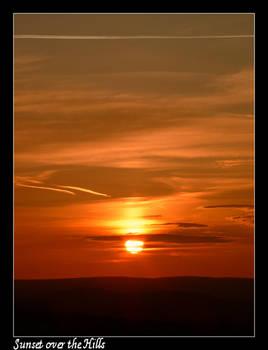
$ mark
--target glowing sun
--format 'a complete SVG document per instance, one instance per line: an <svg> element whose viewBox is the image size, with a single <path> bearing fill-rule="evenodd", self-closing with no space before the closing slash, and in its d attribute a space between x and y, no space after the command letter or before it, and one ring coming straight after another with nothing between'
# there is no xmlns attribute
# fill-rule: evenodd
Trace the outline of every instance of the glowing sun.
<svg viewBox="0 0 268 350"><path fill-rule="evenodd" d="M125 244L126 250L133 254L136 254L142 251L143 249L144 242L140 241L133 240L129 240L125 242Z"/></svg>

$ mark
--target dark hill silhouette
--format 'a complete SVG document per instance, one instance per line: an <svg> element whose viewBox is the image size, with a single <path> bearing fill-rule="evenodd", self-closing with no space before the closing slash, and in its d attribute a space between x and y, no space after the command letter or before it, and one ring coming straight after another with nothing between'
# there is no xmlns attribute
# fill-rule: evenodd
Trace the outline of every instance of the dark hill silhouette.
<svg viewBox="0 0 268 350"><path fill-rule="evenodd" d="M254 295L254 279L226 278L180 277L156 278L100 277L96 278L62 279L56 280L16 280L14 284L15 310L15 336L39 336L54 335L77 336L156 335L184 336L191 335L201 335L248 336L253 335Z"/></svg>

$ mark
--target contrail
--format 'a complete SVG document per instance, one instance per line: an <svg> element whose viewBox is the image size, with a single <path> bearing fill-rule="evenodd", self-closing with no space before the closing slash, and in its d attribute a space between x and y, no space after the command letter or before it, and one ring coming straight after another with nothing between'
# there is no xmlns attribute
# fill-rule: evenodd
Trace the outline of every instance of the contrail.
<svg viewBox="0 0 268 350"><path fill-rule="evenodd" d="M222 39L245 38L254 38L254 35L245 35L199 35L201 36L193 35L186 35L188 36L182 35L142 35L138 36L134 35L134 36L129 35L125 36L91 36L93 35L88 36L68 35L14 35L14 39L51 39L74 40L120 40L143 39Z"/></svg>
<svg viewBox="0 0 268 350"><path fill-rule="evenodd" d="M75 193L71 192L71 191L54 188L48 187L39 186L35 186L22 184L17 183L16 185L22 187L32 188L37 189L42 189L54 191L67 193L73 195L75 195Z"/></svg>
<svg viewBox="0 0 268 350"><path fill-rule="evenodd" d="M67 193L73 195L75 195L75 193L68 190L67 190L56 188L41 186L35 186L18 183L15 185L22 187L32 188L37 189L42 189L60 192ZM83 192L85 192L96 195L101 196L108 197L112 197L109 195L93 191L88 189L72 186L56 185L56 186L64 188L71 189Z"/></svg>
<svg viewBox="0 0 268 350"><path fill-rule="evenodd" d="M68 186L58 185L59 187L71 189L79 191L85 192L96 195L101 196L108 197L112 197L109 195L93 191L88 189L77 187L72 186Z"/></svg>

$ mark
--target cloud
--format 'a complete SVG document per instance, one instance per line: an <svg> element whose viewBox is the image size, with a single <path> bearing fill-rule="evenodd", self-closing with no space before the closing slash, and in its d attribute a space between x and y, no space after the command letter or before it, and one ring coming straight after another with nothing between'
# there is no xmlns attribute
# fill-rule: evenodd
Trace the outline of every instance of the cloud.
<svg viewBox="0 0 268 350"><path fill-rule="evenodd" d="M236 216L226 217L226 220L230 221L235 222L246 225L250 225L254 224L254 215L244 215L240 216Z"/></svg>
<svg viewBox="0 0 268 350"><path fill-rule="evenodd" d="M153 225L166 226L173 225L177 225L179 227L185 228L202 227L208 227L208 225L201 224L195 223L179 222L167 222L167 223L151 224Z"/></svg>
<svg viewBox="0 0 268 350"><path fill-rule="evenodd" d="M229 205L216 205L204 206L204 208L242 208L253 209L254 207L254 205L242 204L231 204Z"/></svg>
<svg viewBox="0 0 268 350"><path fill-rule="evenodd" d="M64 190L56 188L41 186L36 186L28 185L19 183L15 184L20 187L32 188L36 189L40 189L54 191L61 192L73 195L76 195L72 192L67 190Z"/></svg>
<svg viewBox="0 0 268 350"><path fill-rule="evenodd" d="M22 34L20 35L14 35L14 39L40 39L75 40L125 40L136 39L134 40L141 39L224 39L247 38L254 38L254 35L247 35L249 34L243 35L131 35L133 36L127 35L122 36L116 35L106 35L102 36L98 35L82 35L84 36L78 35L33 35L35 34L27 35Z"/></svg>
<svg viewBox="0 0 268 350"><path fill-rule="evenodd" d="M27 183L31 183L40 184L44 183L44 180L47 180L51 175L55 173L55 170L46 170L39 173L31 174L26 174L28 175L23 174L22 176L15 176L15 184L17 185Z"/></svg>
<svg viewBox="0 0 268 350"><path fill-rule="evenodd" d="M59 187L71 189L83 192L85 192L96 195L101 196L107 197L111 197L112 196L103 193L92 191L92 190L79 187L71 186L58 185Z"/></svg>
<svg viewBox="0 0 268 350"><path fill-rule="evenodd" d="M138 240L136 239L142 240L146 242L150 242L159 243L157 242L166 243L178 244L205 243L227 243L232 241L231 239L227 239L223 237L219 236L211 236L185 235L169 233L165 234L157 234L135 235L101 235L95 236L97 235L91 235L83 236L84 239L107 242L112 241L116 242L124 240L133 239Z"/></svg>
<svg viewBox="0 0 268 350"><path fill-rule="evenodd" d="M21 187L39 189L47 190L66 193L68 194L75 195L74 191L69 191L69 189L72 190L84 192L99 196L110 197L112 197L110 195L98 192L85 188L73 186L57 185L53 185L57 187L54 187L53 187L34 185L35 186L29 184L44 184L44 180L47 180L48 177L52 177L50 176L55 173L55 170L46 170L48 171L44 171L41 173L36 175L36 177L27 175L28 176L16 176L15 181L15 185ZM64 188L64 189L57 188L59 187Z"/></svg>
<svg viewBox="0 0 268 350"><path fill-rule="evenodd" d="M162 215L160 214L154 214L152 215L148 215L142 217L145 219L153 219L162 217Z"/></svg>
<svg viewBox="0 0 268 350"><path fill-rule="evenodd" d="M221 167L222 168L230 168L236 166L240 166L245 165L251 161L252 160L238 159L233 159L231 160L217 160L216 162L217 166Z"/></svg>
<svg viewBox="0 0 268 350"><path fill-rule="evenodd" d="M186 223L180 222L182 223L177 223L177 226L180 227L188 228L193 227L208 227L208 225L193 223Z"/></svg>
<svg viewBox="0 0 268 350"><path fill-rule="evenodd" d="M39 71L41 67L49 58L49 57L42 55L43 56L28 55L24 55L20 56L16 55L15 57L14 64L14 69L16 77L17 80L18 76L18 73L26 73L28 74L34 72Z"/></svg>
<svg viewBox="0 0 268 350"><path fill-rule="evenodd" d="M216 132L211 125L216 121L212 121L207 129L200 129L198 122L192 130L188 128L184 127L163 128L162 130L153 130L149 133L144 131L133 133L129 132L127 136L124 131L120 137L112 140L94 140L90 142L81 142L65 143L63 139L55 151L55 147L57 144L48 139L45 151L39 145L34 149L23 149L16 153L16 161L25 162L33 162L36 164L50 164L57 165L75 164L97 166L107 166L131 168L150 168L159 166L159 159L151 157L192 158L207 158L210 153L210 157L216 157L223 154L230 155L234 152L234 141L235 143L236 151L243 155L248 156L251 152L247 134L241 134L238 139L237 133L229 134L228 139L221 140L222 134L227 128L225 126L221 132ZM228 128L235 123L229 121ZM207 120L202 123L207 126L208 120ZM221 121L218 120L216 124L219 126ZM236 127L242 127L240 123ZM107 126L110 127L110 121ZM83 128L82 124L79 128Z"/></svg>

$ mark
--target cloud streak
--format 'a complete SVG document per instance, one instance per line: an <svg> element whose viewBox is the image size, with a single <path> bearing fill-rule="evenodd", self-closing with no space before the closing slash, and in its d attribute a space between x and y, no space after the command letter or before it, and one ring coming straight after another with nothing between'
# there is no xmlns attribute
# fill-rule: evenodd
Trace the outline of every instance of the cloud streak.
<svg viewBox="0 0 268 350"><path fill-rule="evenodd" d="M107 197L111 197L111 196L106 194L79 187L72 186L56 185L57 187L38 186L34 185L24 184L18 181L17 183L16 181L16 186L28 188L39 189L47 190L65 193L73 195L75 195L75 193L69 190L72 190L84 192L99 196ZM34 179L30 177L29 179L26 177L21 177L25 180L32 183L42 183L42 181L38 180L34 180ZM62 187L60 188L56 188L58 187Z"/></svg>
<svg viewBox="0 0 268 350"><path fill-rule="evenodd" d="M177 223L177 226L180 227L186 228L199 227L208 227L208 225L202 224L193 223L189 223L181 222L182 223Z"/></svg>
<svg viewBox="0 0 268 350"><path fill-rule="evenodd" d="M228 243L233 241L220 236L207 236L189 235L185 235L168 233L166 234L157 234L135 235L98 235L100 236L92 235L87 235L84 239L107 242L112 241L118 242L119 241L133 239L137 240L137 238L146 242L150 242L159 243L157 242L166 243L182 244L207 243Z"/></svg>
<svg viewBox="0 0 268 350"><path fill-rule="evenodd" d="M94 195L107 197L111 197L110 195L98 192L83 188L79 187L71 186L58 185L59 187L71 189L83 192L89 193Z"/></svg>
<svg viewBox="0 0 268 350"><path fill-rule="evenodd" d="M198 35L142 35L112 36L113 35L106 36L108 35L102 36L98 35L92 36L94 35L82 35L84 36L76 35L39 35L31 34L29 35L22 34L13 36L16 39L35 39L70 40L127 40L136 39L134 40L141 39L221 39L250 38L254 38L254 35L247 34L245 35Z"/></svg>
<svg viewBox="0 0 268 350"><path fill-rule="evenodd" d="M36 189L40 189L53 191L66 193L69 194L74 195L76 194L70 191L56 188L41 186L34 186L30 185L22 184L17 183L16 185L20 187L32 188Z"/></svg>
<svg viewBox="0 0 268 350"><path fill-rule="evenodd" d="M254 207L254 205L250 205L238 204L235 204L231 205L215 205L205 206L204 208L210 209L217 208L242 208L253 209Z"/></svg>
<svg viewBox="0 0 268 350"><path fill-rule="evenodd" d="M245 215L241 216L237 216L227 217L226 220L227 220L238 223L246 225L253 225L254 223L254 215Z"/></svg>
<svg viewBox="0 0 268 350"><path fill-rule="evenodd" d="M195 227L199 228L204 227L208 227L208 225L195 223L179 222L168 222L166 223L161 223L153 224L151 225L164 226L169 226L176 225L178 227L187 228L191 228Z"/></svg>

